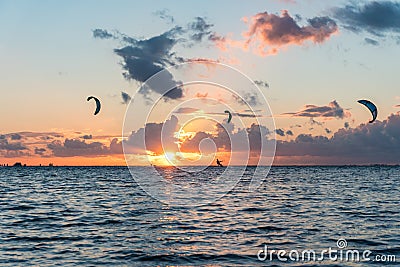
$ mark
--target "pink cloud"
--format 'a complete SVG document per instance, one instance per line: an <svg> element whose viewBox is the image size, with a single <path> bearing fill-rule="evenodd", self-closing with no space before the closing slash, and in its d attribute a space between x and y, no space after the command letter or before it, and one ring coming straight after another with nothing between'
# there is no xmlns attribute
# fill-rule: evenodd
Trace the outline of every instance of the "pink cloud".
<svg viewBox="0 0 400 267"><path fill-rule="evenodd" d="M225 50L229 47L238 47L244 50L250 49L260 55L264 56L278 53L282 49L291 45L301 45L308 41L315 43L322 43L328 39L339 30L335 21L328 17L316 17L307 20L307 25L303 26L298 25L296 21L290 16L287 10L283 10L281 15L271 14L267 12L259 13L251 17L241 18L249 27L247 31L243 33L244 39L239 41L234 40L229 37L214 36L213 40L220 49Z"/></svg>

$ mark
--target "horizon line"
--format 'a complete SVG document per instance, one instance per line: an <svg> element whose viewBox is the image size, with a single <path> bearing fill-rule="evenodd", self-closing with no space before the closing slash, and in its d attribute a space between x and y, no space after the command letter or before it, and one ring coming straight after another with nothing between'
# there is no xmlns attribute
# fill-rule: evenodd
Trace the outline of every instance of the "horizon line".
<svg viewBox="0 0 400 267"><path fill-rule="evenodd" d="M366 167L381 166L396 167L400 166L400 163L395 164L377 163L368 163L366 164L294 164L270 165L272 166L264 165L235 165L223 166L223 168L230 167L289 167ZM183 165L177 166L169 165L171 166L165 165L129 165L131 166L125 165L55 165L51 166L47 165L27 165L17 166L9 165L7 166L0 166L0 168L10 168L10 167L14 168L37 167L45 167L49 168L56 167L129 167L127 168L134 167L147 167L168 168L173 167L177 168L182 167L216 167L221 168L216 165L209 165L211 166L203 165Z"/></svg>

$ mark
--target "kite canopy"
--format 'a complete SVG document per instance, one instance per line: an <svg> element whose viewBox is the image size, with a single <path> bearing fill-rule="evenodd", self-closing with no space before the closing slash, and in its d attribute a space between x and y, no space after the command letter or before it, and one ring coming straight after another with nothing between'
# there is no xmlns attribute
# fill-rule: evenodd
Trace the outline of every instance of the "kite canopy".
<svg viewBox="0 0 400 267"><path fill-rule="evenodd" d="M358 100L357 102L364 105L365 106L369 109L371 113L373 118L372 119L372 120L368 122L371 123L375 121L376 120L378 111L376 105L371 102L372 101L366 100Z"/></svg>
<svg viewBox="0 0 400 267"><path fill-rule="evenodd" d="M229 124L232 118L232 115L230 111L228 110L223 111L228 114L229 114L228 121L227 121Z"/></svg>
<svg viewBox="0 0 400 267"><path fill-rule="evenodd" d="M87 99L87 101L91 101L89 100L94 99L96 103L96 109L94 113L94 115L96 115L100 112L101 106L100 100L97 98L93 96L89 96Z"/></svg>

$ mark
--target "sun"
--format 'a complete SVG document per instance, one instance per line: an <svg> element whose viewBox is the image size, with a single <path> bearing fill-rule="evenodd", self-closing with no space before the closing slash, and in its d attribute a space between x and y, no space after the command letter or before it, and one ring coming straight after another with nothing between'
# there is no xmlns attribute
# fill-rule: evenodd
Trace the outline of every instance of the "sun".
<svg viewBox="0 0 400 267"><path fill-rule="evenodd" d="M174 165L174 161L176 160L176 153L172 152L165 152L164 155L164 157L166 161L168 164L169 165Z"/></svg>

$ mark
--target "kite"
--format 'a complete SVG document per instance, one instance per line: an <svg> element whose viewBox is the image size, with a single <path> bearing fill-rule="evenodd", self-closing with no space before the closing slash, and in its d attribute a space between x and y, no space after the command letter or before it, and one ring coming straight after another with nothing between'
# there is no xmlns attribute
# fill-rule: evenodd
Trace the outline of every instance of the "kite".
<svg viewBox="0 0 400 267"><path fill-rule="evenodd" d="M373 118L368 122L370 123L374 122L376 120L378 111L376 105L371 102L372 101L366 100L358 100L357 102L365 106L369 109L371 113Z"/></svg>
<svg viewBox="0 0 400 267"><path fill-rule="evenodd" d="M100 100L97 98L93 96L91 96L87 98L87 101L91 101L89 100L94 99L96 103L96 109L94 113L94 115L96 115L100 112L101 106Z"/></svg>
<svg viewBox="0 0 400 267"><path fill-rule="evenodd" d="M230 122L232 118L232 115L230 111L226 110L224 112L228 114L229 114L228 120L227 123L231 123Z"/></svg>

